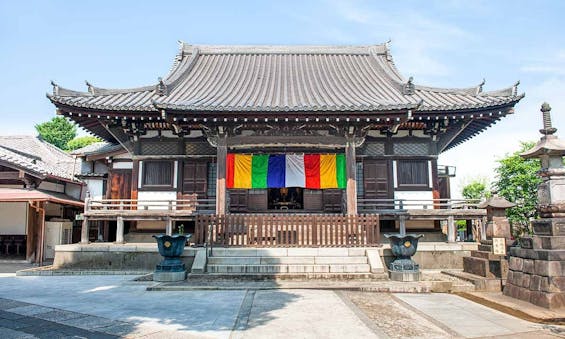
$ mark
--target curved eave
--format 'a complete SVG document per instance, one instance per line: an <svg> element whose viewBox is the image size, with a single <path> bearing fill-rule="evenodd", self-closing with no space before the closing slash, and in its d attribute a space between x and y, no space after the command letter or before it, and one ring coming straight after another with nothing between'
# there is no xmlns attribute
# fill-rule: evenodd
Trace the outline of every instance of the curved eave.
<svg viewBox="0 0 565 339"><path fill-rule="evenodd" d="M313 112L322 113L329 112L352 113L350 114L372 112L377 113L382 111L386 112L393 111L399 111L412 110L417 108L418 104L377 105L355 106L312 106L314 107L306 106L290 107L286 106L282 107L259 107L255 106L251 107L241 107L237 106L233 107L211 106L207 106L203 107L199 106L159 103L154 103L155 107L160 110L175 111L179 113L188 112L220 112L224 113L237 112L280 112L289 113L298 112L302 113L307 112Z"/></svg>

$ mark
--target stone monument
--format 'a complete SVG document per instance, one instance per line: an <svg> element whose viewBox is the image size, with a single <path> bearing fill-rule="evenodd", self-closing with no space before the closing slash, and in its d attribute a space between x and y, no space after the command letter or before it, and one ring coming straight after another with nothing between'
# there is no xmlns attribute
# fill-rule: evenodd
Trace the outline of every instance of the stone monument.
<svg viewBox="0 0 565 339"><path fill-rule="evenodd" d="M471 251L471 256L463 258L463 264L464 272L480 276L487 279L482 284L482 289L490 291L501 291L504 281L507 277L508 269L508 261L506 258L506 244L511 244L511 234L510 225L506 215L506 209L513 207L514 204L499 196L494 191L493 196L476 207L486 209L487 213L487 219L486 230L483 230L486 236L486 240L482 240L477 251ZM502 251L496 251L493 245L499 240L502 244Z"/></svg>
<svg viewBox="0 0 565 339"><path fill-rule="evenodd" d="M541 169L539 173L543 181L538 187L538 210L541 218L531 221L534 236L521 239L519 247L510 248L509 269L507 283L504 289L504 294L516 298L550 309L560 309L565 308L565 170L563 164L563 156L565 152L565 142L554 135L556 129L552 127L549 104L544 103L541 108L543 116L543 129L539 131L543 135L535 147L520 155L525 158L539 158L541 162Z"/></svg>

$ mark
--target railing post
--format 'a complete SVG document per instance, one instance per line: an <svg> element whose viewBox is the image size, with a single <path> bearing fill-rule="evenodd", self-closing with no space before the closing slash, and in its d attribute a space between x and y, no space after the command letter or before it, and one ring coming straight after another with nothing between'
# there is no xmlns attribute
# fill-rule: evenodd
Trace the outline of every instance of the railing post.
<svg viewBox="0 0 565 339"><path fill-rule="evenodd" d="M88 217L85 216L82 223L81 236L81 243L84 244L88 244L89 242L89 230Z"/></svg>
<svg viewBox="0 0 565 339"><path fill-rule="evenodd" d="M116 243L124 243L124 224L123 217L119 216L117 218L116 238Z"/></svg>
<svg viewBox="0 0 565 339"><path fill-rule="evenodd" d="M449 215L447 221L447 234L448 242L453 243L451 242L456 242L456 229L454 217L451 215Z"/></svg>

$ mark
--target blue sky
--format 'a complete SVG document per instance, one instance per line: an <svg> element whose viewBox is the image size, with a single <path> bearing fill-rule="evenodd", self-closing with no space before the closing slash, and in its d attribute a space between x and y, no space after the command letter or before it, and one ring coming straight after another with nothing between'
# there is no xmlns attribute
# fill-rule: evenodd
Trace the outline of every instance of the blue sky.
<svg viewBox="0 0 565 339"><path fill-rule="evenodd" d="M51 91L50 79L64 87L85 90L85 79L97 86L114 88L131 87L155 83L157 77L166 75L178 48L177 40L198 44L377 44L391 39L392 54L398 67L405 77L413 76L417 84L447 87L470 87L486 79L485 91L507 87L520 80L519 90L527 95L517 107L516 114L505 119L486 132L440 157L440 163L458 166L456 187L477 176L491 176L495 160L516 149L520 140L538 140L537 131L541 125L539 106L547 100L553 108L553 119L561 135L565 132L565 26L561 17L565 11L565 1L330 1L326 0L298 1L10 1L0 1L0 68L2 72L0 87L0 113L3 117L0 134L34 134L34 124L49 120L54 114L54 108L46 98L44 93Z"/></svg>

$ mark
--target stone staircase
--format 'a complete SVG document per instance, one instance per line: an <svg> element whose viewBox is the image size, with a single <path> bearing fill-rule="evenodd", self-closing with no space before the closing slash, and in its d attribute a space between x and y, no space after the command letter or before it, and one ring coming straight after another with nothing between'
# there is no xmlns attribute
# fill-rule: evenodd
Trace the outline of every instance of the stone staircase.
<svg viewBox="0 0 565 339"><path fill-rule="evenodd" d="M271 276L293 278L291 277L326 278L381 278L385 276L383 264L377 249L353 248L213 248L208 258L207 267L208 274L219 275L258 277L267 277Z"/></svg>

